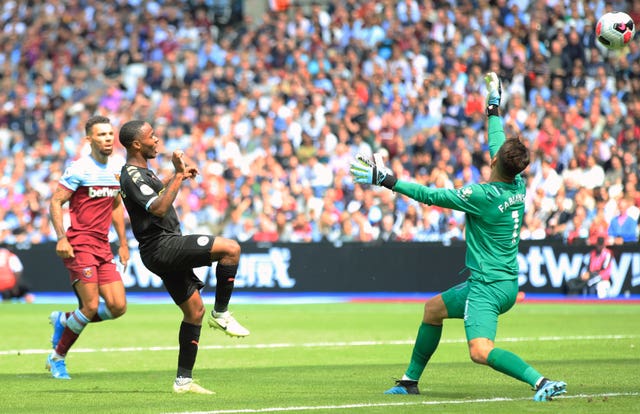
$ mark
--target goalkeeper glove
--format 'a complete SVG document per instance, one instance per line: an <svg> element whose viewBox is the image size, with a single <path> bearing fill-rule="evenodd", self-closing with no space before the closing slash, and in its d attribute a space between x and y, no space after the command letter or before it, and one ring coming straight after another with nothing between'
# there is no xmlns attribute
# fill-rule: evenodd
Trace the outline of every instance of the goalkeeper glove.
<svg viewBox="0 0 640 414"><path fill-rule="evenodd" d="M353 177L355 182L362 184L369 184L380 185L390 189L392 189L396 183L397 179L388 168L384 166L381 156L377 154L373 155L377 162L372 162L368 157L362 154L358 154L355 160L351 162L350 172Z"/></svg>
<svg viewBox="0 0 640 414"><path fill-rule="evenodd" d="M502 91L501 87L501 83L496 73L494 72L490 72L485 75L485 80L487 91L486 104L487 102L487 115L499 115L499 108L501 100L501 95Z"/></svg>

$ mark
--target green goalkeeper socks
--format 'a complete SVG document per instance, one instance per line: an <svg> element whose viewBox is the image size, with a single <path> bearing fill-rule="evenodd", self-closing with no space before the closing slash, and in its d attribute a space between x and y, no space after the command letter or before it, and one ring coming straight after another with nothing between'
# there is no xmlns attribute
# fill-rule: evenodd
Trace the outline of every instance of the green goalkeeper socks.
<svg viewBox="0 0 640 414"><path fill-rule="evenodd" d="M405 373L406 377L416 381L419 380L429 360L435 351L440 341L442 330L442 325L438 326L422 323L418 331L409 366Z"/></svg>
<svg viewBox="0 0 640 414"><path fill-rule="evenodd" d="M499 348L495 348L488 354L487 362L490 367L498 371L535 387L537 380L542 377L542 375L518 356L511 352Z"/></svg>
<svg viewBox="0 0 640 414"><path fill-rule="evenodd" d="M440 340L442 331L442 326L438 326L422 323L418 331L411 358L410 364L405 373L405 377L415 381L419 380L428 362L433 354L436 350ZM540 373L515 354L511 352L498 348L494 348L489 354L487 361L489 366L498 371L535 387L536 383L542 376Z"/></svg>

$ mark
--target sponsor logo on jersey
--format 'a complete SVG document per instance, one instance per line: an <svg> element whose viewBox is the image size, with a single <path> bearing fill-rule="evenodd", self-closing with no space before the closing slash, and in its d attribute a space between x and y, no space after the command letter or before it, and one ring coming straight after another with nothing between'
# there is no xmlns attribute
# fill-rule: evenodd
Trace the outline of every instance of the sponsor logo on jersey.
<svg viewBox="0 0 640 414"><path fill-rule="evenodd" d="M202 236L197 239L197 244L200 246L206 246L209 241L209 237L205 236Z"/></svg>
<svg viewBox="0 0 640 414"><path fill-rule="evenodd" d="M458 195L462 200L467 201L472 194L473 193L473 189L470 187L463 187L457 190L458 194Z"/></svg>
<svg viewBox="0 0 640 414"><path fill-rule="evenodd" d="M154 192L152 188L146 184L142 184L140 187L140 190L143 195L148 196L152 194Z"/></svg>
<svg viewBox="0 0 640 414"><path fill-rule="evenodd" d="M88 188L88 196L91 198L116 197L119 193L120 190L118 188L104 187L92 187L92 186Z"/></svg>

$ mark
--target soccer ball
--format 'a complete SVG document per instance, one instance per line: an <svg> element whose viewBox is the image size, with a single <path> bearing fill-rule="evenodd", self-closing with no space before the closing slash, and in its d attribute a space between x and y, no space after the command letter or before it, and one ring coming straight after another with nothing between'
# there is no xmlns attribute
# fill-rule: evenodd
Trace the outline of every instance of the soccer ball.
<svg viewBox="0 0 640 414"><path fill-rule="evenodd" d="M625 47L633 38L635 34L635 25L631 17L627 14L623 12L608 12L600 17L597 23L595 31L598 41L606 48L610 50L619 50Z"/></svg>

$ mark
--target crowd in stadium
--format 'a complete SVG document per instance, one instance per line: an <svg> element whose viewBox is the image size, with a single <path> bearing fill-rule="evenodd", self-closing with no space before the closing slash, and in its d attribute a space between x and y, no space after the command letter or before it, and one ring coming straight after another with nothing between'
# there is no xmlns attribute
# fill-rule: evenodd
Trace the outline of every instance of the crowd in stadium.
<svg viewBox="0 0 640 414"><path fill-rule="evenodd" d="M508 136L519 134L532 151L532 163L527 170L527 208L521 239L555 239L570 243L589 243L606 233L610 244L637 241L640 204L638 165L640 130L640 36L622 53L608 52L597 44L594 33L596 17L609 10L624 10L640 23L640 1L417 0L343 1L312 3L252 19L246 12L242 25L215 26L207 1L143 1L52 0L27 2L3 1L0 12L0 240L18 247L56 240L48 218L49 199L65 167L87 149L83 124L93 114L107 115L117 128L132 118L150 121L163 143L160 155L151 163L160 176L173 173L170 152L181 148L201 172L197 181L186 181L176 204L185 233L219 234L243 242L451 241L463 238L464 215L419 203L385 190L353 184L347 170L355 154L381 152L396 176L433 186L453 188L486 180L489 174L485 132L484 72L497 71L503 82L502 112Z"/></svg>

